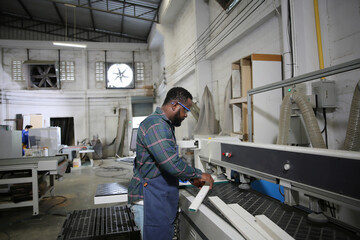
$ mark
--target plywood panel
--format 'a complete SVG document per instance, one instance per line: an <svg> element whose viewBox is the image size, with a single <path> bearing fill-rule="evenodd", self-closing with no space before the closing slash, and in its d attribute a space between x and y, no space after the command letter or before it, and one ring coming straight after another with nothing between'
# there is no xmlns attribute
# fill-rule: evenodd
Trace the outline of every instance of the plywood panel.
<svg viewBox="0 0 360 240"><path fill-rule="evenodd" d="M241 96L241 83L240 68L240 64L234 64L233 62L232 67L232 73L231 82L232 90L232 94L231 98L237 98ZM240 106L234 105L232 106L233 128L233 132L241 133L241 110Z"/></svg>
<svg viewBox="0 0 360 240"><path fill-rule="evenodd" d="M251 67L251 63L250 59L244 58L240 60L241 74L241 97L246 97L247 95L247 91L251 89L252 89L252 82ZM247 141L248 139L248 108L247 103L243 103L241 107L242 117L242 131L244 140Z"/></svg>
<svg viewBox="0 0 360 240"><path fill-rule="evenodd" d="M281 55L265 54L252 54L251 57L252 61L280 61L280 63L282 59Z"/></svg>
<svg viewBox="0 0 360 240"><path fill-rule="evenodd" d="M43 119L42 115L38 114L40 115L30 115L30 125L34 126L32 127L35 128L43 128Z"/></svg>

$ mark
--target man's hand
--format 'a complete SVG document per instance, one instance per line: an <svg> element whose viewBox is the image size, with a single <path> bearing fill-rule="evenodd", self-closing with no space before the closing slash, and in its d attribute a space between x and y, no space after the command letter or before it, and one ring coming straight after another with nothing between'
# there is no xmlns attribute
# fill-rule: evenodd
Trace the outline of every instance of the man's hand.
<svg viewBox="0 0 360 240"><path fill-rule="evenodd" d="M206 182L209 183L210 189L212 189L214 181L214 180L211 176L211 174L206 173L202 173L202 177L200 178L198 178L192 179L192 184L198 188L200 189Z"/></svg>
<svg viewBox="0 0 360 240"><path fill-rule="evenodd" d="M206 173L202 173L202 179L201 177L200 181L204 182L205 185L205 182L209 183L210 189L212 189L214 181L214 180L211 175L212 174Z"/></svg>
<svg viewBox="0 0 360 240"><path fill-rule="evenodd" d="M196 178L191 180L192 185L196 186L198 189L202 189L200 188L206 183L204 182L203 182L199 179L201 178Z"/></svg>

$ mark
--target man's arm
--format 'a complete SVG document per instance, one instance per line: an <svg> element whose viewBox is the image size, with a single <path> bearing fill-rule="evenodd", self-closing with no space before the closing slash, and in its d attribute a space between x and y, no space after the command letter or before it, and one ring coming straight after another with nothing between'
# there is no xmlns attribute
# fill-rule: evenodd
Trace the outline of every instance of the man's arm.
<svg viewBox="0 0 360 240"><path fill-rule="evenodd" d="M167 124L159 123L151 126L145 134L143 143L145 148L149 151L156 161L161 169L167 172L172 175L177 177L181 179L191 179L198 178L202 179L202 171L198 169L194 168L190 166L184 161L180 158L177 151L176 146L171 129L169 128Z"/></svg>

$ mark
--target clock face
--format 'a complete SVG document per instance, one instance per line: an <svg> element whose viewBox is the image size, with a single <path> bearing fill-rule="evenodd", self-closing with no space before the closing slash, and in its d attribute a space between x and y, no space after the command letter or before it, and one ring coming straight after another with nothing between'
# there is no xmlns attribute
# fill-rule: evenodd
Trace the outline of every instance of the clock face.
<svg viewBox="0 0 360 240"><path fill-rule="evenodd" d="M132 68L128 65L123 63L119 64L120 63L116 63L112 64L109 64L109 67L107 71L107 87L110 88L132 88L133 86L133 72Z"/></svg>

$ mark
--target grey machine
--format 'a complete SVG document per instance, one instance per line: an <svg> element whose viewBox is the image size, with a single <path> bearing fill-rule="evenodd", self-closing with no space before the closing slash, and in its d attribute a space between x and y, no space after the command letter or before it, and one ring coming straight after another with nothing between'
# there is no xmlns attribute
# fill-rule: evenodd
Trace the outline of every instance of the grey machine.
<svg viewBox="0 0 360 240"><path fill-rule="evenodd" d="M0 183L2 195L2 200L0 204L0 209L13 208L31 206L33 207L33 215L39 215L39 201L45 194L49 192L53 195L55 176L63 176L68 166L68 159L64 156L53 156L31 157L22 157L21 135L21 131L7 131L0 128L1 137L0 160ZM22 183L24 187L29 188L29 192L15 198L11 192L11 188ZM49 182L48 184L45 178L49 178ZM46 183L41 185L41 188L38 183ZM31 194L33 193L40 193L38 194Z"/></svg>
<svg viewBox="0 0 360 240"><path fill-rule="evenodd" d="M210 170L216 175L225 174L230 180L232 173L236 172L239 176L240 182L229 181L228 183L216 184L207 196L217 196L227 204L238 204L253 215L265 215L282 229L295 239L358 239L360 230L360 183L359 179L360 165L360 154L356 152L265 144L259 144L242 142L234 137L219 137L217 138L200 138L193 141L193 146L195 158L195 166L205 171ZM187 188L180 191L180 202L179 233L181 239L246 239L232 225L214 206L206 197L197 212L188 211L189 206L198 192L197 188ZM261 179L283 188L284 202L280 201L254 190L249 187L251 182L257 179Z"/></svg>

